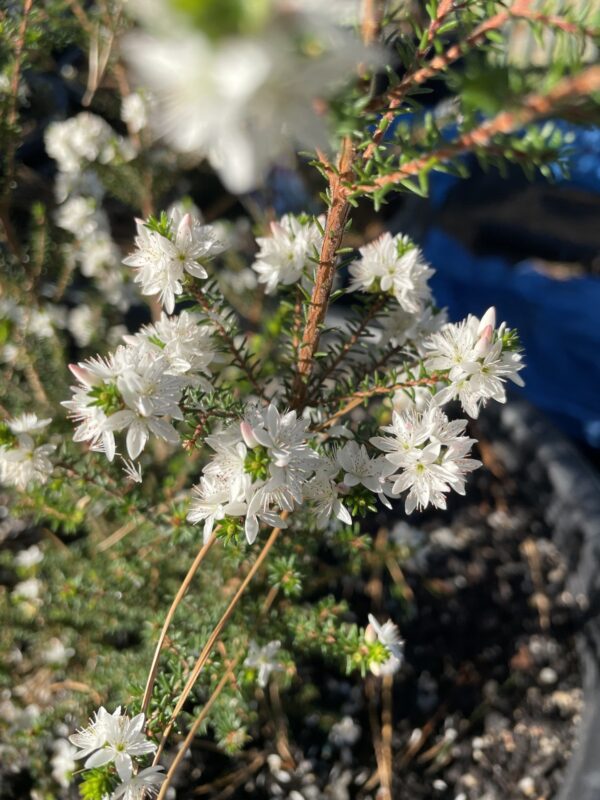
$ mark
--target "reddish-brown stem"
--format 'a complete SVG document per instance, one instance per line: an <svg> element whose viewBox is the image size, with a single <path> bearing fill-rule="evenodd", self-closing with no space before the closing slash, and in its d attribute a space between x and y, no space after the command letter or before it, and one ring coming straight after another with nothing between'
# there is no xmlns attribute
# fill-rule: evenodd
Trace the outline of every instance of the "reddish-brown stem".
<svg viewBox="0 0 600 800"><path fill-rule="evenodd" d="M548 116L562 104L586 97L591 93L600 90L600 66L594 65L575 75L562 79L555 87L546 93L533 93L527 96L520 107L510 111L504 111L472 130L467 132L446 146L404 164L401 169L375 178L371 183L348 185L345 190L350 194L357 193L372 193L383 187L395 185L406 179L416 175L427 169L478 147L484 147L489 144L495 135L511 133L534 120Z"/></svg>
<svg viewBox="0 0 600 800"><path fill-rule="evenodd" d="M499 29L512 19L519 19L542 23L574 35L582 33L592 38L598 34L597 30L583 28L556 15L548 15L529 9L530 0L516 0L510 8L497 14L482 22L464 39L448 48L445 53L435 56L425 65L417 66L408 72L396 86L387 95L388 109L383 115L373 136L363 155L365 160L371 158L377 146L381 141L389 124L394 118L405 97L410 91L436 76L465 55L468 51L486 42L488 33ZM417 61L426 54L442 23L453 9L452 0L445 0L439 4L437 16L431 21L428 31L427 42L423 50L417 53Z"/></svg>
<svg viewBox="0 0 600 800"><path fill-rule="evenodd" d="M331 173L329 182L330 204L326 220L322 247L307 319L302 338L293 390L293 404L296 409L303 406L308 382L313 366L313 358L318 346L321 329L327 310L335 273L337 252L341 244L349 209L344 184L350 180L352 175L353 146L350 139L346 137L343 141L337 172Z"/></svg>

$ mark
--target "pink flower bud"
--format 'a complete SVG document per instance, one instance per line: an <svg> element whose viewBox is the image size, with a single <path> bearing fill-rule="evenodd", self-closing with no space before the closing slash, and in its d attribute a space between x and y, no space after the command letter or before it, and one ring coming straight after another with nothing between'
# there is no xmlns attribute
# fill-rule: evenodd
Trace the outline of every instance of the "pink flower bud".
<svg viewBox="0 0 600 800"><path fill-rule="evenodd" d="M369 644L373 644L377 639L377 635L373 626L369 623L365 630L365 641Z"/></svg>
<svg viewBox="0 0 600 800"><path fill-rule="evenodd" d="M475 346L474 350L477 357L484 357L489 351L492 342L493 330L493 326L488 324L481 333Z"/></svg>
<svg viewBox="0 0 600 800"><path fill-rule="evenodd" d="M478 338L488 326L491 326L492 330L496 328L496 309L492 305L485 313L481 319L478 328L477 333Z"/></svg>
<svg viewBox="0 0 600 800"><path fill-rule="evenodd" d="M240 422L240 431L243 439L246 445L251 449L255 448L259 443L255 436L251 425L246 421Z"/></svg>
<svg viewBox="0 0 600 800"><path fill-rule="evenodd" d="M192 232L193 224L193 220L192 216L188 211L182 218L178 226L177 235L179 236L181 235L190 236Z"/></svg>
<svg viewBox="0 0 600 800"><path fill-rule="evenodd" d="M79 382L89 387L95 385L98 379L90 370L78 364L69 364L69 369Z"/></svg>

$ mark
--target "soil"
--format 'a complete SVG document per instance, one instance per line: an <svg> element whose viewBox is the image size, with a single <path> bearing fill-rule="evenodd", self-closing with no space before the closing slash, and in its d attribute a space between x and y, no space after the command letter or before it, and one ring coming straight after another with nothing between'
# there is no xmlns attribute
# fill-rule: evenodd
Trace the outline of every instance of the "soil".
<svg viewBox="0 0 600 800"><path fill-rule="evenodd" d="M503 800L525 798L548 800L556 795L575 742L583 704L582 682L575 647L575 635L585 619L586 598L573 596L565 587L568 567L552 540L552 519L546 519L553 495L544 470L532 454L514 444L500 426L498 411L489 411L473 427L486 468L475 473L466 497L454 497L447 512L434 511L406 521L390 520L377 532L406 544L414 553L394 572L395 582L382 576L378 587L382 617L391 616L400 626L406 641L406 664L393 680L393 800ZM292 691L282 697L286 732L263 731L264 739L232 764L215 753L209 743L199 742L178 785L177 797L281 798L291 800L341 800L379 798L374 743L380 735L382 679L367 678L365 698L362 681L341 678L320 664L308 664L300 677L320 687L319 711L308 716ZM359 593L373 595L373 576L365 576L365 583L353 592L352 607ZM327 726L328 713L342 720Z"/></svg>

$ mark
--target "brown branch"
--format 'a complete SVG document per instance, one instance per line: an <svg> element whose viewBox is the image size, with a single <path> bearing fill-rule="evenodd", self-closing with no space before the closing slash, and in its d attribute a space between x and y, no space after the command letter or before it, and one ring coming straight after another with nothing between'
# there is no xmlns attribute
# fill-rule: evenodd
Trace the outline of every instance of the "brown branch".
<svg viewBox="0 0 600 800"><path fill-rule="evenodd" d="M466 54L470 50L485 43L488 33L501 28L512 19L518 19L541 23L574 35L581 34L592 38L598 35L598 30L583 27L555 15L548 15L531 10L529 0L516 0L510 8L491 17L478 25L464 40L453 45L443 54L435 56L427 65L412 68L388 94L388 110L384 113L372 138L363 155L365 160L370 159L381 141L389 124L395 117L398 109L409 92L437 75ZM445 18L452 9L452 4L445 1L440 4L436 18L430 22L426 46L417 53L417 59L424 57L428 51L436 34Z"/></svg>
<svg viewBox="0 0 600 800"><path fill-rule="evenodd" d="M369 324L385 306L388 298L387 296L382 294L373 304L368 310L361 322L359 327L346 341L336 356L325 370L318 376L318 382L314 389L318 390L329 376L333 373L353 347L357 344L359 340L365 332ZM314 393L306 403L311 405L314 398Z"/></svg>
<svg viewBox="0 0 600 800"><path fill-rule="evenodd" d="M300 409L303 405L308 383L313 366L313 358L318 346L321 329L327 310L335 273L337 251L340 247L350 206L346 198L347 194L343 184L350 179L352 174L353 147L350 138L344 138L339 161L339 172L331 174L329 184L330 204L325 225L324 236L308 316L301 343L297 369L293 389L293 406Z"/></svg>
<svg viewBox="0 0 600 800"><path fill-rule="evenodd" d="M209 316L211 320L216 327L220 336L227 346L233 358L234 362L245 375L259 396L266 399L263 389L255 376L253 367L244 356L242 349L235 344L234 338L227 330L225 326L216 316L208 300L202 291L191 285L188 288L190 293L198 303Z"/></svg>
<svg viewBox="0 0 600 800"><path fill-rule="evenodd" d="M586 97L591 93L600 90L600 66L592 65L576 75L564 78L552 89L546 93L533 93L527 96L520 107L510 111L504 111L472 130L467 132L446 146L408 162L399 170L375 178L372 183L351 185L344 188L349 195L358 192L372 193L385 186L391 186L433 167L438 163L446 161L478 147L484 147L489 144L495 135L511 133L534 120L548 116L555 111L558 106L567 102Z"/></svg>
<svg viewBox="0 0 600 800"><path fill-rule="evenodd" d="M341 417L346 415L364 402L365 400L378 395L385 395L400 389L421 386L435 385L440 379L438 375L434 374L424 378L406 381L388 386L378 386L368 390L359 391L339 400L340 402L347 401L345 405L329 418L315 427L312 432L321 432L334 425Z"/></svg>

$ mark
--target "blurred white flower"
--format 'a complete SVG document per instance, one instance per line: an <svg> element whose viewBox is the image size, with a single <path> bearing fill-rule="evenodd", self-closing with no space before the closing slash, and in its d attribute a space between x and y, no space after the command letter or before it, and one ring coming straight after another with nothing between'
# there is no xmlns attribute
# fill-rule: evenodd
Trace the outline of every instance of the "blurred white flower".
<svg viewBox="0 0 600 800"><path fill-rule="evenodd" d="M290 33L284 25L273 24L254 36L236 36L212 42L199 31L190 31L181 18L177 19L166 3L152 3L153 15L143 12L144 17L161 20L161 29L155 24L156 35L140 32L130 33L123 41L123 51L141 85L148 88L156 98L157 108L153 122L158 134L165 137L176 150L196 153L207 158L231 192L245 193L261 183L270 165L291 152L295 143L306 149L327 146L327 131L324 119L315 112L315 100L329 96L352 76L358 63L369 61L369 55L354 33L324 24L320 31L308 31L300 14L296 30ZM302 50L297 43L304 36L312 36L313 46Z"/></svg>
<svg viewBox="0 0 600 800"><path fill-rule="evenodd" d="M243 664L257 670L257 683L261 688L265 688L272 672L284 670L284 666L276 660L276 656L281 647L281 642L274 640L260 648L253 639L250 643L248 654Z"/></svg>
<svg viewBox="0 0 600 800"><path fill-rule="evenodd" d="M59 785L65 789L69 787L72 781L73 774L76 768L75 754L77 753L77 749L66 739L58 739L53 744L54 753L50 760L52 771L51 773L53 778Z"/></svg>

